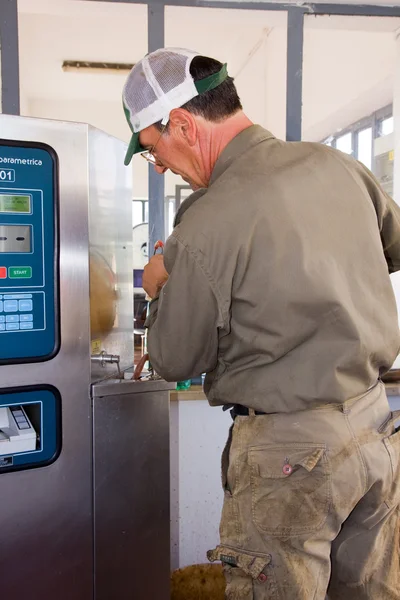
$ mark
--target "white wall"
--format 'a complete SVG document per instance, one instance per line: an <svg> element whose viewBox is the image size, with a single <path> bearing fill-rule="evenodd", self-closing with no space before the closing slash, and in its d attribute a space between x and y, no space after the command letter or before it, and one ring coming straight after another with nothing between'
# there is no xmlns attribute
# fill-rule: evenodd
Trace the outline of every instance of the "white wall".
<svg viewBox="0 0 400 600"><path fill-rule="evenodd" d="M305 17L303 84L303 139L317 141L391 103L393 99L393 88L396 65L396 46L394 29L400 25L400 19L386 21L381 19L357 19L352 26L353 18L349 18L345 21L334 17L324 18ZM357 26L365 28L369 31L357 30ZM384 24L387 31L380 31Z"/></svg>
<svg viewBox="0 0 400 600"><path fill-rule="evenodd" d="M266 112L264 126L276 136L282 139L286 139L286 81L287 71L286 67L287 55L287 33L286 28L279 27L273 29L268 37L266 48L266 77L265 81L266 107Z"/></svg>
<svg viewBox="0 0 400 600"><path fill-rule="evenodd" d="M285 109L286 87L286 36L287 16L286 12L211 9L197 8L166 7L166 45L175 45L178 38L181 46L194 48L199 52L228 63L229 74L234 78L244 109L251 119L267 127L272 127L277 135L285 135Z"/></svg>
<svg viewBox="0 0 400 600"><path fill-rule="evenodd" d="M213 548L219 543L219 525L223 500L220 458L228 436L228 431L232 422L229 412L223 412L221 407L210 407L207 401L179 401L179 567L207 562L206 551Z"/></svg>

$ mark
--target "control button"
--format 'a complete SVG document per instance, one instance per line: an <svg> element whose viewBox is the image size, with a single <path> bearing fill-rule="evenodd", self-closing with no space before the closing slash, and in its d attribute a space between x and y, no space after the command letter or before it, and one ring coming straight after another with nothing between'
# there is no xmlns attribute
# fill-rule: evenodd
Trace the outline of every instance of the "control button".
<svg viewBox="0 0 400 600"><path fill-rule="evenodd" d="M0 267L0 279L3 279L7 277L7 268L5 267Z"/></svg>
<svg viewBox="0 0 400 600"><path fill-rule="evenodd" d="M3 295L0 295L0 300L4 299L3 298Z"/></svg>
<svg viewBox="0 0 400 600"><path fill-rule="evenodd" d="M18 310L18 302L13 300L6 300L8 301L4 301L4 312L17 312Z"/></svg>
<svg viewBox="0 0 400 600"><path fill-rule="evenodd" d="M7 323L11 322L12 323L19 322L20 318L20 316L18 315L7 315L6 317L6 321Z"/></svg>
<svg viewBox="0 0 400 600"><path fill-rule="evenodd" d="M19 325L21 330L24 330L33 329L33 323L31 322L21 322Z"/></svg>
<svg viewBox="0 0 400 600"><path fill-rule="evenodd" d="M3 312L3 301L0 300L0 312Z"/></svg>
<svg viewBox="0 0 400 600"><path fill-rule="evenodd" d="M21 314L20 317L20 321L23 322L29 322L33 321L33 314ZM1 322L1 318L0 316L0 320Z"/></svg>
<svg viewBox="0 0 400 600"><path fill-rule="evenodd" d="M32 269L29 265L25 267L9 267L8 272L9 270L9 278L31 278L32 276Z"/></svg>
<svg viewBox="0 0 400 600"><path fill-rule="evenodd" d="M20 326L19 327L19 323L6 323L6 329L7 331L14 330L19 330Z"/></svg>
<svg viewBox="0 0 400 600"><path fill-rule="evenodd" d="M5 323L0 323L0 331L4 331L5 329Z"/></svg>
<svg viewBox="0 0 400 600"><path fill-rule="evenodd" d="M18 424L19 429L23 430L24 429L30 429L30 426L28 422L27 421L23 424Z"/></svg>
<svg viewBox="0 0 400 600"><path fill-rule="evenodd" d="M15 300L26 299L30 299L32 298L32 294L8 294L4 295L4 300Z"/></svg>
<svg viewBox="0 0 400 600"><path fill-rule="evenodd" d="M17 417L22 417L20 416L24 417L24 414L21 409L15 409L13 410L12 411L14 416Z"/></svg>
<svg viewBox="0 0 400 600"><path fill-rule="evenodd" d="M32 300L19 300L19 311L22 311L27 312L32 311L33 307L33 305Z"/></svg>
<svg viewBox="0 0 400 600"><path fill-rule="evenodd" d="M0 316L0 323L4 323L5 321L5 316Z"/></svg>

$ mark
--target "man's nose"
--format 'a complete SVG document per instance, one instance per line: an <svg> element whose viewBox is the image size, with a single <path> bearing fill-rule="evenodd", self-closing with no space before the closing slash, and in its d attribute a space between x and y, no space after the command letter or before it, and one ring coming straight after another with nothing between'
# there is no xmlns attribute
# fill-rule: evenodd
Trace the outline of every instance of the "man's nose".
<svg viewBox="0 0 400 600"><path fill-rule="evenodd" d="M154 167L157 173L159 174L163 174L169 169L166 167L155 164Z"/></svg>

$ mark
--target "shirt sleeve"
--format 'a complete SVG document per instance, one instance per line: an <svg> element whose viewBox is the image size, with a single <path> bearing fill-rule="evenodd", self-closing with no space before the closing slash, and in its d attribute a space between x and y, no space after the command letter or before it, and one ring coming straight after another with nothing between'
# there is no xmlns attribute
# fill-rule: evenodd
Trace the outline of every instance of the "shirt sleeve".
<svg viewBox="0 0 400 600"><path fill-rule="evenodd" d="M171 236L166 244L164 257L165 267L169 275L169 279L162 289L158 298L152 301L147 322L149 358L156 372L168 381L181 381L212 370L216 367L218 348L218 329L222 324L216 294L209 276L195 258L194 253L175 237Z"/></svg>
<svg viewBox="0 0 400 600"><path fill-rule="evenodd" d="M369 193L374 205L377 214L383 249L388 266L389 272L393 273L400 270L400 207L382 188L378 181L368 169L359 163L363 169L363 177L366 182Z"/></svg>

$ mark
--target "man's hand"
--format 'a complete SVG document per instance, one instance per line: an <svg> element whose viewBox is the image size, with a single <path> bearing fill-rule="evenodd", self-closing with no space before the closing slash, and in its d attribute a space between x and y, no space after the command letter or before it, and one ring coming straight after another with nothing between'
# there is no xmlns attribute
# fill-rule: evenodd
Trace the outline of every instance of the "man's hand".
<svg viewBox="0 0 400 600"><path fill-rule="evenodd" d="M145 267L143 276L142 285L149 297L153 299L157 297L161 289L168 280L168 274L164 267L164 258L162 254L156 254L151 258L149 262Z"/></svg>

